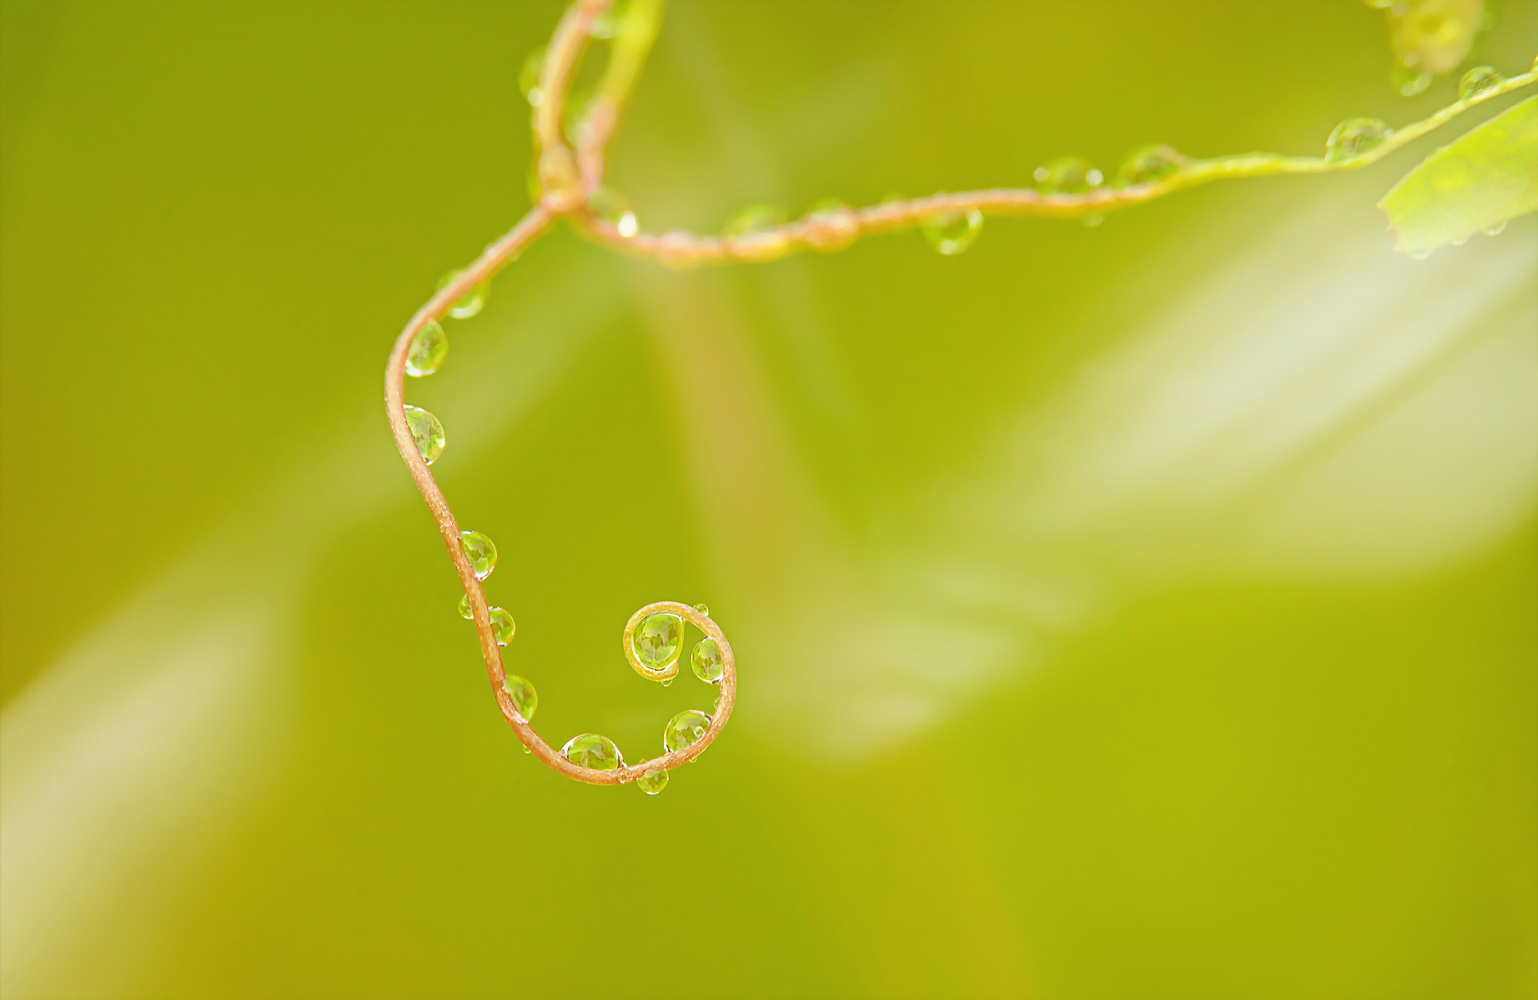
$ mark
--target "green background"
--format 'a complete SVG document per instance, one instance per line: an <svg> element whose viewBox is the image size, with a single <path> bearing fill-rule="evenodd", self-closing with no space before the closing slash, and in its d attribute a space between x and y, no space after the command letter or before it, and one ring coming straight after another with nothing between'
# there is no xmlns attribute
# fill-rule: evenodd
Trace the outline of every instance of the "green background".
<svg viewBox="0 0 1538 1000"><path fill-rule="evenodd" d="M450 324L447 366L407 390L449 430L436 473L463 524L489 533L502 552L487 594L520 622L508 663L540 689L536 726L551 742L602 731L636 760L656 752L665 719L712 697L691 677L665 690L637 679L615 645L627 616L650 600L706 601L737 649L741 694L731 727L659 797L572 783L533 763L498 717L441 541L392 448L380 381L391 340L444 272L471 259L527 208L528 127L516 73L560 15L554 4L0 3L0 700L0 990L6 997L97 996L1538 996L1538 228L1532 215L1419 263L1397 254L1374 201L1453 127L1367 171L1214 185L1108 218L1103 225L994 218L969 253L942 259L911 233L763 266L674 272L555 232L497 278L483 314ZM736 206L1025 183L1038 163L1074 151L1111 168L1129 146L1164 140L1192 154L1319 151L1335 122L1360 113L1409 122L1452 100L1451 79L1409 100L1390 90L1384 15L1357 3L676 3L672 4L610 161L646 229L716 229ZM1507 0L1472 58L1518 72L1538 49L1538 4Z"/></svg>

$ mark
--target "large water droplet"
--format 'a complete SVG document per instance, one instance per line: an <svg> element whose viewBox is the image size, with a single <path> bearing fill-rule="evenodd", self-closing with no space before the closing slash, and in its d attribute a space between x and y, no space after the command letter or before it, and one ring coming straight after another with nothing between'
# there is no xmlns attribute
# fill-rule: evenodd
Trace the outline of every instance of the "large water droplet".
<svg viewBox="0 0 1538 1000"><path fill-rule="evenodd" d="M1495 90L1504 82L1504 78L1491 66L1479 66L1468 70L1459 80L1458 91L1459 99L1466 101L1476 98Z"/></svg>
<svg viewBox="0 0 1538 1000"><path fill-rule="evenodd" d="M1508 222L1504 220L1482 230L1487 236L1496 236L1503 232L1507 226Z"/></svg>
<svg viewBox="0 0 1538 1000"><path fill-rule="evenodd" d="M923 224L922 231L928 241L941 255L956 255L968 249L980 234L983 224L983 215L978 209L971 209L963 212L947 212L932 217Z"/></svg>
<svg viewBox="0 0 1538 1000"><path fill-rule="evenodd" d="M446 311L449 316L461 319L473 317L481 311L485 303L488 285L485 281L473 287ZM445 274L440 280L437 287L440 291L457 279L462 272L457 270Z"/></svg>
<svg viewBox="0 0 1538 1000"><path fill-rule="evenodd" d="M1391 133L1385 123L1377 118L1350 118L1337 125L1328 138L1324 160L1330 163L1345 162L1360 156L1378 147Z"/></svg>
<svg viewBox="0 0 1538 1000"><path fill-rule="evenodd" d="M636 786L648 795L656 795L663 791L668 784L669 774L665 769L651 768L646 770L642 776L636 780Z"/></svg>
<svg viewBox="0 0 1538 1000"><path fill-rule="evenodd" d="M431 465L441 455L446 443L444 428L435 416L427 410L409 405L404 406L406 423L421 456L427 465Z"/></svg>
<svg viewBox="0 0 1538 1000"><path fill-rule="evenodd" d="M643 620L637 627L632 635L632 648L638 660L650 670L665 670L679 658L683 639L683 620L677 615L669 613L656 613Z"/></svg>
<svg viewBox="0 0 1538 1000"><path fill-rule="evenodd" d="M1179 172L1185 166L1186 158L1171 146L1159 144L1140 147L1130 152L1119 166L1114 183L1115 187L1126 187L1157 183Z"/></svg>
<svg viewBox="0 0 1538 1000"><path fill-rule="evenodd" d="M495 641L498 646L505 646L509 644L515 635L516 625L512 615L504 609L492 606L489 610L489 618Z"/></svg>
<svg viewBox="0 0 1538 1000"><path fill-rule="evenodd" d="M693 605L693 609L709 619L710 613L708 606L702 603Z"/></svg>
<svg viewBox="0 0 1538 1000"><path fill-rule="evenodd" d="M635 236L639 231L638 220L628 201L622 194L608 187L601 187L589 194L586 199L586 205L593 214L612 225L620 237L628 239Z"/></svg>
<svg viewBox="0 0 1538 1000"><path fill-rule="evenodd" d="M718 683L722 678L724 670L723 661L717 642L711 638L706 638L697 644L691 656L691 664L693 671L701 680L711 683Z"/></svg>
<svg viewBox="0 0 1538 1000"><path fill-rule="evenodd" d="M730 237L740 237L769 230L785 223L785 211L778 206L767 204L753 204L741 208L730 217L722 228L723 235Z"/></svg>
<svg viewBox="0 0 1538 1000"><path fill-rule="evenodd" d="M538 704L538 697L534 686L524 677L509 674L504 677L503 690L510 696L518 713L526 722L531 721Z"/></svg>
<svg viewBox="0 0 1538 1000"><path fill-rule="evenodd" d="M1036 169L1033 175L1041 192L1049 194L1056 193L1072 194L1085 193L1099 186L1103 179L1102 174L1083 158L1069 155L1058 158Z"/></svg>
<svg viewBox="0 0 1538 1000"><path fill-rule="evenodd" d="M484 580L495 568L498 557L496 547L486 535L473 531L461 531L460 535L462 547L471 565L472 572L477 579Z"/></svg>
<svg viewBox="0 0 1538 1000"><path fill-rule="evenodd" d="M444 360L448 349L447 339L440 325L433 321L428 321L414 336L408 349L405 362L406 373L411 376L420 377L434 373Z"/></svg>
<svg viewBox="0 0 1538 1000"><path fill-rule="evenodd" d="M686 710L676 715L666 726L664 732L664 744L669 753L684 749L703 737L711 722L711 716L699 710Z"/></svg>
<svg viewBox="0 0 1538 1000"><path fill-rule="evenodd" d="M546 49L543 45L529 53L522 65L519 76L519 88L531 106L538 107L543 103L545 95L539 85L545 62Z"/></svg>
<svg viewBox="0 0 1538 1000"><path fill-rule="evenodd" d="M612 771L623 765L623 759L619 750L613 741L603 736L595 734L584 734L573 738L564 745L560 751L562 756L579 766L601 771Z"/></svg>
<svg viewBox="0 0 1538 1000"><path fill-rule="evenodd" d="M458 610L462 618L470 621L474 616L472 607L468 593L459 600Z"/></svg>

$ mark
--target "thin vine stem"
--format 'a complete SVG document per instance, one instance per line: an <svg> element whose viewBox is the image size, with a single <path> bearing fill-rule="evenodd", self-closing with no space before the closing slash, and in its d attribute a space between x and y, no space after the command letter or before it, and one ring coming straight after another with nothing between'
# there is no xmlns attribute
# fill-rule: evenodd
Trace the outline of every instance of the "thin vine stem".
<svg viewBox="0 0 1538 1000"><path fill-rule="evenodd" d="M549 230L556 220L565 217L583 234L609 247L675 264L768 261L800 250L837 251L862 236L911 229L943 215L976 211L989 215L1063 217L1098 214L1142 203L1214 180L1287 174L1319 174L1366 167L1480 103L1538 81L1538 69L1506 79L1497 86L1388 134L1376 148L1342 161L1258 153L1211 159L1186 159L1172 175L1155 183L1098 189L1078 194L1046 193L1027 188L998 188L892 201L865 208L815 211L790 223L738 236L701 236L677 229L658 234L622 230L590 206L590 199L603 188L606 151L657 32L662 0L632 0L620 22L598 89L568 137L565 113L572 77L597 24L613 0L576 0L564 13L549 41L538 84L543 96L531 115L541 197L517 224L438 291L411 318L394 343L385 374L385 406L397 448L439 528L466 595L498 708L525 747L547 766L574 779L593 784L622 784L636 781L651 770L668 770L699 757L725 726L735 706L737 682L734 655L725 635L704 609L675 602L656 602L639 609L622 632L622 652L636 673L652 681L669 681L679 672L679 658L656 670L637 659L632 638L637 627L652 614L674 614L715 641L721 657L720 691L706 731L687 747L632 765L622 762L615 770L598 770L573 763L538 735L503 686L506 674L483 588L462 545L459 526L411 432L405 409L406 360L415 337Z"/></svg>
<svg viewBox="0 0 1538 1000"><path fill-rule="evenodd" d="M1538 82L1538 70L1510 77L1481 94L1457 102L1388 134L1378 147L1335 163L1322 157L1302 157L1268 153L1252 153L1212 159L1187 159L1177 172L1159 182L1118 188L1106 187L1082 193L1045 193L1029 188L995 188L891 201L865 208L813 212L784 225L765 228L743 236L699 235L675 229L659 234L640 232L626 236L610 221L583 207L573 213L589 237L626 252L678 264L691 264L770 261L798 251L840 251L861 236L910 230L941 215L979 211L985 215L1066 218L1102 214L1155 200L1175 192L1220 180L1281 175L1322 174L1368 167L1480 103Z"/></svg>

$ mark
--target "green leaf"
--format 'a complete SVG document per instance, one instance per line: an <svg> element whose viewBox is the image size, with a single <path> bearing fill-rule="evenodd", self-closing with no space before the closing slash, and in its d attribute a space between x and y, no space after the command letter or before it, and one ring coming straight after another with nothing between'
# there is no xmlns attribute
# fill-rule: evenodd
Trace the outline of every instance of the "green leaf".
<svg viewBox="0 0 1538 1000"><path fill-rule="evenodd" d="M1445 148L1438 149L1407 175L1378 203L1398 235L1397 249L1419 258L1444 245L1460 243L1476 233L1497 228L1511 218L1538 210L1538 97L1531 97L1475 128Z"/></svg>

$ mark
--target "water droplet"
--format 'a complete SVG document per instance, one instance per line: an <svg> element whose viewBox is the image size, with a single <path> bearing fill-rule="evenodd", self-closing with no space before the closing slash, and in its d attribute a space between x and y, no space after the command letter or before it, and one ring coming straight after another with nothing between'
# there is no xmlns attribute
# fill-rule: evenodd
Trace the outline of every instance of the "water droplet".
<svg viewBox="0 0 1538 1000"><path fill-rule="evenodd" d="M773 229L785 223L785 212L781 207L769 204L753 204L741 208L729 218L723 227L722 234L730 238L738 238Z"/></svg>
<svg viewBox="0 0 1538 1000"><path fill-rule="evenodd" d="M729 251L734 257L754 261L765 261L774 259L789 251L791 244L790 237L780 227L785 222L783 209L770 205L751 205L734 214L723 227L723 235L727 241Z"/></svg>
<svg viewBox="0 0 1538 1000"><path fill-rule="evenodd" d="M546 51L544 45L533 50L526 58L519 73L519 88L531 106L538 107L544 102L544 94L539 85L544 66Z"/></svg>
<svg viewBox="0 0 1538 1000"><path fill-rule="evenodd" d="M848 206L836 199L823 199L812 206L807 217L802 222L802 237L816 250L830 252L841 249L853 241L859 234L859 221L857 216Z"/></svg>
<svg viewBox="0 0 1538 1000"><path fill-rule="evenodd" d="M1394 90L1403 96L1413 97L1427 90L1433 81L1433 74L1407 65L1396 65L1390 72L1390 83ZM1410 52L1407 57L1416 55Z"/></svg>
<svg viewBox="0 0 1538 1000"><path fill-rule="evenodd" d="M610 224L622 238L631 238L639 232L639 228L637 218L628 201L622 194L608 187L601 187L589 194L586 199L586 206L594 215Z"/></svg>
<svg viewBox="0 0 1538 1000"><path fill-rule="evenodd" d="M657 613L647 617L636 628L632 636L632 647L637 659L650 670L664 670L679 659L683 637L683 619L677 615L669 613Z"/></svg>
<svg viewBox="0 0 1538 1000"><path fill-rule="evenodd" d="M981 212L975 208L962 212L947 212L932 217L923 224L922 232L931 245L942 255L954 255L962 253L971 246L981 232L984 220Z"/></svg>
<svg viewBox="0 0 1538 1000"><path fill-rule="evenodd" d="M592 21L589 28L589 36L608 41L618 36L633 0L616 0L604 12Z"/></svg>
<svg viewBox="0 0 1538 1000"><path fill-rule="evenodd" d="M701 738L705 733L711 722L711 717L702 711L694 710L686 710L677 714L666 726L664 732L664 746L670 752L683 750Z"/></svg>
<svg viewBox="0 0 1538 1000"><path fill-rule="evenodd" d="M1096 213L1088 215L1084 218L1083 223L1086 228L1093 228L1097 227L1103 223L1105 217L1102 214Z"/></svg>
<svg viewBox="0 0 1538 1000"><path fill-rule="evenodd" d="M444 428L435 416L427 410L412 406L407 404L404 408L406 423L418 450L425 463L431 465L441 455L446 443Z"/></svg>
<svg viewBox="0 0 1538 1000"><path fill-rule="evenodd" d="M1431 254L1431 251L1415 251L1408 254L1413 259L1418 261L1428 259Z"/></svg>
<svg viewBox="0 0 1538 1000"><path fill-rule="evenodd" d="M459 600L458 610L462 618L468 620L472 620L474 616L470 599L468 593Z"/></svg>
<svg viewBox="0 0 1538 1000"><path fill-rule="evenodd" d="M714 639L706 638L697 644L691 656L691 663L693 671L700 679L709 683L718 683L722 678L724 670L722 659L718 645Z"/></svg>
<svg viewBox="0 0 1538 1000"><path fill-rule="evenodd" d="M504 609L492 606L489 610L489 617L491 626L496 643L500 646L508 645L515 635L516 625L512 615Z"/></svg>
<svg viewBox="0 0 1538 1000"><path fill-rule="evenodd" d="M538 697L534 686L525 678L511 674L505 675L502 687L512 700L518 713L526 722L531 721L538 704Z"/></svg>
<svg viewBox="0 0 1538 1000"><path fill-rule="evenodd" d="M486 535L473 531L461 531L460 536L463 549L471 565L472 573L480 580L484 580L495 568L498 559L496 547Z"/></svg>
<svg viewBox="0 0 1538 1000"><path fill-rule="evenodd" d="M1496 236L1503 232L1507 226L1507 221L1504 220L1484 229L1483 232L1489 236Z"/></svg>
<svg viewBox="0 0 1538 1000"><path fill-rule="evenodd" d="M444 360L448 349L447 339L440 325L433 321L428 321L414 336L408 349L405 362L405 369L407 374L414 377L420 377L434 373Z"/></svg>
<svg viewBox="0 0 1538 1000"><path fill-rule="evenodd" d="M1114 182L1115 187L1127 187L1160 182L1180 171L1185 166L1186 158L1171 146L1159 144L1140 147L1128 153L1119 167Z"/></svg>
<svg viewBox="0 0 1538 1000"><path fill-rule="evenodd" d="M613 741L603 736L595 734L583 734L570 739L561 749L561 755L579 766L601 771L612 771L623 765L623 759L619 750Z"/></svg>
<svg viewBox="0 0 1538 1000"><path fill-rule="evenodd" d="M659 681L660 685L665 688L671 686L676 678L676 675L664 678Z"/></svg>
<svg viewBox="0 0 1538 1000"><path fill-rule="evenodd" d="M704 616L708 618L710 614L708 606L702 603L693 606L694 609Z"/></svg>
<svg viewBox="0 0 1538 1000"><path fill-rule="evenodd" d="M481 311L485 303L488 285L485 281L473 287L447 310L447 314L452 317L462 319L473 317ZM439 281L437 286L440 291L459 277L462 272L457 270L445 274Z"/></svg>
<svg viewBox="0 0 1538 1000"><path fill-rule="evenodd" d="M1360 156L1378 147L1391 133L1383 121L1373 118L1352 118L1341 122L1332 132L1327 141L1325 161L1329 163L1345 162Z"/></svg>
<svg viewBox="0 0 1538 1000"><path fill-rule="evenodd" d="M1098 186L1103 177L1088 161L1076 156L1065 156L1056 159L1036 169L1033 175L1041 192L1048 194L1059 193L1072 194L1085 193Z"/></svg>
<svg viewBox="0 0 1538 1000"><path fill-rule="evenodd" d="M1468 70L1461 78L1458 85L1459 100L1466 101L1479 97L1496 89L1504 82L1504 78L1491 66L1480 66Z"/></svg>
<svg viewBox="0 0 1538 1000"><path fill-rule="evenodd" d="M656 795L663 791L667 785L669 778L669 773L665 770L652 768L646 770L644 774L636 780L636 786L648 795Z"/></svg>

